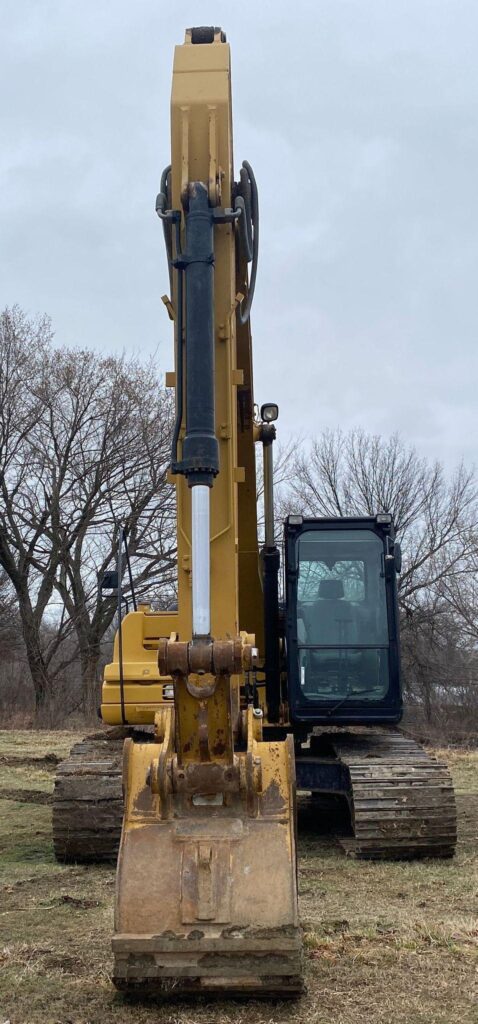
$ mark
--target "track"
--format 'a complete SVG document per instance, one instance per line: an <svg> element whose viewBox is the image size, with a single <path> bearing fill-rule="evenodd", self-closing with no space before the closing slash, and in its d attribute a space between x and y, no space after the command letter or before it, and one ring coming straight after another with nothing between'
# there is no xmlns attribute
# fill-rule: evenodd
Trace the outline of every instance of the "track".
<svg viewBox="0 0 478 1024"><path fill-rule="evenodd" d="M78 743L73 747L68 758L59 765L55 782L52 818L55 857L62 862L116 862L123 818L122 775L122 759L123 739L111 739L93 736Z"/></svg>
<svg viewBox="0 0 478 1024"><path fill-rule="evenodd" d="M340 839L342 846L347 854L363 859L411 859L425 857L451 857L454 853L457 835L456 807L452 781L447 767L430 756L414 741L397 732L366 731L355 734L347 734L342 738L335 733L330 736L336 755L349 771L351 787L351 804L354 839Z"/></svg>
<svg viewBox="0 0 478 1024"><path fill-rule="evenodd" d="M363 731L344 734L334 733L326 735L337 757L347 769L350 777L350 801L354 837L338 840L347 855L363 859L407 859L453 856L456 843L456 806L451 778L446 766L430 756L414 741L399 732ZM53 799L53 832L55 856L61 863L116 862L121 833L123 809L121 772L123 739L92 736L75 745L67 759L58 766Z"/></svg>

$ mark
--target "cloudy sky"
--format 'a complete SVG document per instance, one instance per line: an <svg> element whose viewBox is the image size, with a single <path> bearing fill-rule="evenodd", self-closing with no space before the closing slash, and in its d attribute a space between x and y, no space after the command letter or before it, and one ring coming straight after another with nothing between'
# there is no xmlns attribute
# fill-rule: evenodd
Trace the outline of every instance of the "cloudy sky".
<svg viewBox="0 0 478 1024"><path fill-rule="evenodd" d="M478 20L477 0L319 0L222 2L135 0L1 0L0 73L0 306L17 302L31 313L47 311L53 319L57 341L106 350L157 352L162 370L172 368L172 338L161 296L169 288L161 231L153 209L161 170L168 161L169 101L173 48L190 24L222 24L232 45L236 162L249 158L258 178L261 201L261 256L253 318L256 400L280 402L282 433L313 434L326 427L360 426L385 435L397 429L425 455L443 459L450 467L461 458L477 462L478 64L476 59Z"/></svg>

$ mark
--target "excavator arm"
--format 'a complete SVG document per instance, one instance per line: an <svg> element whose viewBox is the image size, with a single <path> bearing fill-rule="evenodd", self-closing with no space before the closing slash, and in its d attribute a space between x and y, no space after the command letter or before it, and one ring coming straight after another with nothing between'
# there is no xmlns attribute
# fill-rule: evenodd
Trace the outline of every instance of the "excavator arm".
<svg viewBox="0 0 478 1024"><path fill-rule="evenodd" d="M176 486L178 550L178 613L157 621L159 679L173 682L175 701L157 706L154 718L154 742L125 741L123 777L125 810L118 865L114 949L114 981L118 988L180 993L195 991L228 994L290 996L302 991L296 879L294 750L292 738L265 743L262 734L262 711L245 695L253 693L251 680L263 663L264 631L257 537L252 371L249 315L257 261L258 217L257 192L251 167L244 162L238 184L234 184L229 46L221 29L191 29L175 52L171 112L171 165L164 171L157 209L163 223L173 288L169 307L175 324L175 371L168 379L176 388L176 420L172 443L171 474ZM128 633L125 629L123 649L128 660ZM248 286L247 262L253 263Z"/></svg>

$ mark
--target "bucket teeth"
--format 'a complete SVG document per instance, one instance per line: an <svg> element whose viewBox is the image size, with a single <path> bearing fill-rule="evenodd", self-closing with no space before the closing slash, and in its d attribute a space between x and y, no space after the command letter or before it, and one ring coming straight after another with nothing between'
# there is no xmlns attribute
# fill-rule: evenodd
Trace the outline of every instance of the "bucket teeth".
<svg viewBox="0 0 478 1024"><path fill-rule="evenodd" d="M153 936L146 951L144 936L138 944L135 937L124 936L114 943L115 955L114 983L118 989L132 993L155 995L160 997L183 996L189 993L218 994L224 996L291 997L300 995L303 991L299 935L292 934L285 938L278 935L239 939L223 938L214 940L200 939L160 941Z"/></svg>

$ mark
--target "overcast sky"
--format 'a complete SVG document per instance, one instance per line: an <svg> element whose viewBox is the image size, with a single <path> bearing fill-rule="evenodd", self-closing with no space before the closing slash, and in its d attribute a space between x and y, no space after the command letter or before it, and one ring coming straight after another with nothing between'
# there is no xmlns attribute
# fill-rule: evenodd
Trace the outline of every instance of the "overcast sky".
<svg viewBox="0 0 478 1024"><path fill-rule="evenodd" d="M253 322L256 401L279 401L281 432L311 435L326 427L360 426L385 435L397 429L425 455L442 459L450 466L461 458L477 462L478 66L478 0L307 0L235 3L170 0L2 0L0 56L0 306L17 302L31 313L47 311L53 319L57 341L111 351L158 352L161 369L172 369L172 336L160 295L169 289L161 229L153 208L161 171L169 159L169 103L173 50L190 24L221 24L232 46L236 168L245 157L255 168L261 200L261 250Z"/></svg>

